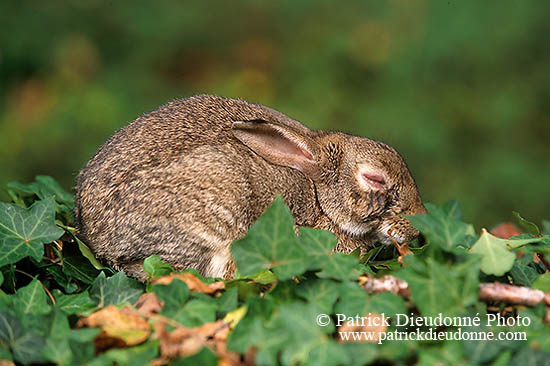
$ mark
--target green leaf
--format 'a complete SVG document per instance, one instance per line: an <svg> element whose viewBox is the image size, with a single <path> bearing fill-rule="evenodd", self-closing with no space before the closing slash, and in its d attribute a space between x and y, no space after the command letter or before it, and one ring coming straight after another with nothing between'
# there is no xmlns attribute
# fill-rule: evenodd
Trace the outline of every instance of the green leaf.
<svg viewBox="0 0 550 366"><path fill-rule="evenodd" d="M44 248L43 244L49 243L59 238L63 234L63 230L59 229L54 223L55 209L55 203L52 197L44 200L35 202L30 208L26 209L22 208L17 205L4 203L0 202L0 254L0 266L5 264L14 263L25 257L30 256L39 262L44 254Z"/></svg>
<svg viewBox="0 0 550 366"><path fill-rule="evenodd" d="M301 246L294 232L294 224L292 215L281 197L277 196L272 204L251 227L246 237L235 242L232 246L232 255L240 273L245 276L269 269L272 269L279 280L285 280L305 272L309 265L309 257Z"/></svg>
<svg viewBox="0 0 550 366"><path fill-rule="evenodd" d="M540 242L543 238L515 239L502 239L495 236L483 229L480 237L472 247L470 252L481 256L481 270L485 273L497 276L501 276L512 268L516 255L509 250L523 246L527 244Z"/></svg>
<svg viewBox="0 0 550 366"><path fill-rule="evenodd" d="M517 352L513 357L508 366L547 366L550 357L550 353L528 348L524 348Z"/></svg>
<svg viewBox="0 0 550 366"><path fill-rule="evenodd" d="M249 297L246 307L246 314L237 324L234 330L229 334L227 344L227 349L241 353L245 353L252 345L262 344L264 347L269 348L273 347L277 349L280 342L278 337L270 337L274 342L267 346L268 340L263 337L268 337L265 327L274 310L274 303L272 297L267 297L262 299L258 297ZM256 359L257 363L260 363L257 357ZM267 352L268 356L272 352Z"/></svg>
<svg viewBox="0 0 550 366"><path fill-rule="evenodd" d="M11 353L9 349L0 347L0 361L2 361L6 362L6 366L9 366L13 364L13 358ZM10 362L12 363L7 363Z"/></svg>
<svg viewBox="0 0 550 366"><path fill-rule="evenodd" d="M170 274L174 271L173 267L169 264L161 260L159 255L152 255L144 260L144 271L148 273L152 279L158 278L158 277Z"/></svg>
<svg viewBox="0 0 550 366"><path fill-rule="evenodd" d="M265 270L249 277L249 279L259 284L263 284L263 285L272 283L277 281L277 279L273 272L269 270Z"/></svg>
<svg viewBox="0 0 550 366"><path fill-rule="evenodd" d="M193 366L197 365L206 366L214 366L218 365L218 359L216 355L207 347L203 347L199 352L190 356L180 359L169 364L169 366Z"/></svg>
<svg viewBox="0 0 550 366"><path fill-rule="evenodd" d="M441 366L445 366L466 365L464 358L464 351L462 346L456 342L445 342L436 347L428 348L423 350L419 354L418 366L431 366L436 365ZM479 365L476 363L471 363L467 365Z"/></svg>
<svg viewBox="0 0 550 366"><path fill-rule="evenodd" d="M157 357L158 353L159 341L150 341L141 345L127 348L117 349L112 349L106 352L105 357L116 365L147 366L151 365L151 361Z"/></svg>
<svg viewBox="0 0 550 366"><path fill-rule="evenodd" d="M349 365L376 365L372 362L378 358L379 350L380 346L376 344L364 343L345 343L340 346L348 356L350 359Z"/></svg>
<svg viewBox="0 0 550 366"><path fill-rule="evenodd" d="M331 278L343 281L348 279L355 278L359 275L358 271L360 267L358 263L360 259L353 255L346 255L342 253L331 253L337 243L336 237L330 232L323 230L302 227L299 229L300 235L298 238L300 244L306 252L310 261L309 270L323 270L316 274L321 278Z"/></svg>
<svg viewBox="0 0 550 366"><path fill-rule="evenodd" d="M462 219L462 211L459 202L456 200L450 200L446 202L441 206L441 209L446 215L459 221Z"/></svg>
<svg viewBox="0 0 550 366"><path fill-rule="evenodd" d="M305 250L311 262L308 269L315 270L323 269L327 264L326 258L331 254L337 243L336 237L331 233L325 230L316 229L305 227L300 227L298 240L300 244Z"/></svg>
<svg viewBox="0 0 550 366"><path fill-rule="evenodd" d="M40 335L32 331L24 331L22 326L18 319L13 315L5 311L0 311L0 345L4 344L6 346L10 348L15 360L23 364L29 364L33 362L39 362L44 360L40 355L40 351L43 347L45 343L44 338Z"/></svg>
<svg viewBox="0 0 550 366"><path fill-rule="evenodd" d="M238 305L238 288L234 287L223 292L221 296L216 299L218 306L218 312L222 314L221 316L223 316L227 313L232 311L236 309Z"/></svg>
<svg viewBox="0 0 550 366"><path fill-rule="evenodd" d="M446 207L447 210L450 210L448 214L441 209L439 209L432 205L426 204L429 212L427 214L413 215L415 216L406 215L406 217L413 225L417 229L426 237L428 244L435 245L448 252L454 252L457 247L463 243L469 231L469 225L457 220L456 217L458 213L456 208Z"/></svg>
<svg viewBox="0 0 550 366"><path fill-rule="evenodd" d="M76 291L78 287L71 278L68 277L63 271L61 266L56 265L52 266L49 266L45 268L48 274L52 276L54 281L59 285L64 288L65 292L72 293Z"/></svg>
<svg viewBox="0 0 550 366"><path fill-rule="evenodd" d="M361 316L365 316L370 313L376 313L383 314L387 317L393 317L397 314L402 314L406 313L405 301L397 295L388 292L371 295L356 283L352 282L347 282L340 285L340 300L335 307L335 314L343 314L349 317L353 317L357 315Z"/></svg>
<svg viewBox="0 0 550 366"><path fill-rule="evenodd" d="M63 256L63 261L62 272L70 278L74 278L79 280L87 284L92 284L98 275L99 271L90 263L88 259L87 259L82 256L71 255Z"/></svg>
<svg viewBox="0 0 550 366"><path fill-rule="evenodd" d="M152 286L152 290L160 300L162 300L164 303L163 311L168 312L175 312L182 308L189 296L190 291L187 285L182 281L178 279L174 279L170 284L166 285L155 284Z"/></svg>
<svg viewBox="0 0 550 366"><path fill-rule="evenodd" d="M77 237L74 233L76 229L61 225L67 233L69 233L77 244L80 252L90 263L94 268L98 270L108 269L110 268L101 264L95 257L88 246Z"/></svg>
<svg viewBox="0 0 550 366"><path fill-rule="evenodd" d="M54 297L56 300L55 308L58 309L67 315L83 313L95 307L96 303L91 299L89 294L87 290L81 293L72 295L66 295L58 290L54 290L53 293Z"/></svg>
<svg viewBox="0 0 550 366"><path fill-rule="evenodd" d="M353 279L359 277L359 270L360 266L356 257L340 253L333 253L322 260L322 271L316 274L321 278L331 278L342 281Z"/></svg>
<svg viewBox="0 0 550 366"><path fill-rule="evenodd" d="M50 313L52 309L48 302L47 296L39 280L33 279L30 284L18 290L14 297L13 304L16 314L21 317L32 315L42 315Z"/></svg>
<svg viewBox="0 0 550 366"><path fill-rule="evenodd" d="M45 339L40 335L32 331L23 333L20 337L16 338L14 342L11 347L13 356L15 360L23 364L37 363L41 363L44 359L41 352L45 344Z"/></svg>
<svg viewBox="0 0 550 366"><path fill-rule="evenodd" d="M333 306L340 294L340 284L336 282L328 280L311 280L313 281L308 281L304 284L300 286L297 292L298 297L302 298L311 304L315 304L323 313L330 314L332 313Z"/></svg>
<svg viewBox="0 0 550 366"><path fill-rule="evenodd" d="M536 263L533 263L532 256L524 255L522 258L516 259L509 273L515 285L526 286L530 287L535 280L539 277L539 274L535 267Z"/></svg>
<svg viewBox="0 0 550 366"><path fill-rule="evenodd" d="M332 365L345 364L349 362L349 358L342 348L336 343L332 337L326 334L333 331L334 327L330 325L326 327L320 327L316 321L319 311L318 307L313 304L304 304L295 302L281 305L270 322L269 326L272 334L278 334L286 339L281 355L281 360L283 365L307 364L316 365Z"/></svg>
<svg viewBox="0 0 550 366"><path fill-rule="evenodd" d="M9 312L0 310L0 342L10 345L14 343L15 341L23 332L22 326L17 318Z"/></svg>
<svg viewBox="0 0 550 366"><path fill-rule="evenodd" d="M121 271L106 279L104 272L101 272L95 280L90 290L90 297L101 307L111 304L115 305L125 303L133 304L143 292L143 286L138 282L128 277Z"/></svg>
<svg viewBox="0 0 550 366"><path fill-rule="evenodd" d="M40 175L35 177L35 182L25 184L18 182L11 182L7 184L7 187L11 189L15 189L28 194L36 194L39 199L43 200L49 197L53 196L56 201L67 206L71 211L74 207L74 199L72 194L65 191L53 177Z"/></svg>
<svg viewBox="0 0 550 366"><path fill-rule="evenodd" d="M542 291L546 292L550 292L550 272L547 272L537 278L532 285L532 288L541 290Z"/></svg>
<svg viewBox="0 0 550 366"><path fill-rule="evenodd" d="M513 211L512 212L513 214L518 220L519 225L525 230L530 233L534 235L541 235L541 232L537 225L532 222L529 221L522 217L519 212Z"/></svg>
<svg viewBox="0 0 550 366"><path fill-rule="evenodd" d="M197 299L192 299L187 302L184 307L175 312L168 315L178 322L188 327L195 327L207 323L216 321L216 312L219 306L215 303L209 302ZM164 314L163 310L160 314Z"/></svg>
<svg viewBox="0 0 550 366"><path fill-rule="evenodd" d="M102 360L99 360L95 353L93 341L101 330L98 328L84 328L82 329L71 329L68 339L69 346L72 354L72 361L69 365L80 365L85 366L98 365L97 363L94 363L99 361L99 365L107 365L112 365L112 362L107 363Z"/></svg>
<svg viewBox="0 0 550 366"><path fill-rule="evenodd" d="M433 258L429 257L424 261L415 256L406 256L404 260L407 266L395 274L408 282L411 292L411 298L424 316L436 316L441 313L447 316L456 316L467 312L467 307L475 303L478 297L479 271L478 258L470 258L466 261L449 267L449 266L436 262Z"/></svg>
<svg viewBox="0 0 550 366"><path fill-rule="evenodd" d="M69 345L68 338L70 334L70 329L68 320L65 314L60 311L56 311L52 323L49 336L46 340L46 344L41 354L49 361L62 365L68 365L72 360L72 353Z"/></svg>

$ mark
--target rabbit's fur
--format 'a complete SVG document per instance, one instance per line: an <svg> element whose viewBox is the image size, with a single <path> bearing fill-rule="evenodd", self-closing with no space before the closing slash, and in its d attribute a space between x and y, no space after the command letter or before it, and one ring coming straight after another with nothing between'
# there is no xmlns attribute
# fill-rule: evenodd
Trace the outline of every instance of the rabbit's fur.
<svg viewBox="0 0 550 366"><path fill-rule="evenodd" d="M79 235L90 247L98 258L133 276L143 279L142 260L155 253L178 269L193 268L208 276L230 278L234 277L234 266L231 256L231 243L246 235L248 229L270 204L277 194L281 194L293 213L296 225L330 230L339 238L337 251L349 252L358 247L365 249L374 242L391 243L388 232L400 243L411 240L419 234L401 214L416 214L425 212L415 183L401 156L391 147L383 143L338 132L313 131L283 114L264 106L244 101L204 95L171 102L150 113L140 117L114 134L95 154L78 176L75 215Z"/></svg>

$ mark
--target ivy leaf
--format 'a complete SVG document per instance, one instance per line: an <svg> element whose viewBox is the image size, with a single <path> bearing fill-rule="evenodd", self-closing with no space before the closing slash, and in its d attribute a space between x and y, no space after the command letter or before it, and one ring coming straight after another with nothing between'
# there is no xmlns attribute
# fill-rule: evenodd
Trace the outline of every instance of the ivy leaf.
<svg viewBox="0 0 550 366"><path fill-rule="evenodd" d="M536 264L532 260L532 256L524 255L522 258L516 259L512 267L509 272L515 285L526 286L530 287L533 283L539 276L536 267L535 269Z"/></svg>
<svg viewBox="0 0 550 366"><path fill-rule="evenodd" d="M222 295L217 298L218 311L223 317L227 313L232 311L236 309L238 305L238 290L235 286L234 288L228 289L222 293Z"/></svg>
<svg viewBox="0 0 550 366"><path fill-rule="evenodd" d="M484 229L482 229L482 233L480 237L475 243L470 250L471 253L478 254L481 256L481 269L484 273L497 276L501 276L512 268L516 257L515 253L514 253L509 250L516 248L532 243L536 243L547 239L543 238L513 239L501 239L491 234Z"/></svg>
<svg viewBox="0 0 550 366"><path fill-rule="evenodd" d="M18 182L9 182L6 187L10 189L15 189L28 194L35 194L39 199L43 200L49 197L53 196L56 201L66 206L71 211L74 207L74 200L73 195L65 191L56 180L49 176L39 175L35 177L35 182L25 184Z"/></svg>
<svg viewBox="0 0 550 366"><path fill-rule="evenodd" d="M175 279L167 285L154 284L152 287L153 291L164 303L161 314L170 318L188 327L192 327L215 321L218 304L208 301L197 299L188 300L190 293L188 286L182 281Z"/></svg>
<svg viewBox="0 0 550 366"><path fill-rule="evenodd" d="M55 308L58 309L67 315L82 313L95 307L96 303L91 299L89 294L87 290L81 293L72 295L66 295L58 290L54 290L53 293L54 297L56 300Z"/></svg>
<svg viewBox="0 0 550 366"><path fill-rule="evenodd" d="M70 278L74 278L79 280L87 284L92 284L97 276L99 272L90 262L89 260L82 256L76 255L67 255L63 257L63 263L62 270L64 274Z"/></svg>
<svg viewBox="0 0 550 366"><path fill-rule="evenodd" d="M407 281L411 290L411 298L424 316L436 316L440 313L449 316L454 316L466 313L466 307L475 303L478 297L479 271L478 257L471 257L463 262L449 267L436 261L429 256L425 261L414 256L405 256L404 260L407 265L395 275Z"/></svg>
<svg viewBox="0 0 550 366"><path fill-rule="evenodd" d="M517 352L514 356L510 361L509 365L511 366L542 365L547 365L550 354L547 352L529 348L526 347Z"/></svg>
<svg viewBox="0 0 550 366"><path fill-rule="evenodd" d="M354 273L354 269L359 269L359 258L353 255L347 255L340 253L331 253L337 243L336 237L331 233L325 230L315 229L305 227L301 227L298 239L301 246L305 249L310 261L308 268L310 270L323 270L316 275L321 278L331 278L343 281L352 278L356 278L359 273Z"/></svg>
<svg viewBox="0 0 550 366"><path fill-rule="evenodd" d="M308 302L317 305L322 312L328 314L332 313L333 306L340 294L340 284L336 282L328 280L315 280L307 282L296 291L297 296L302 298Z"/></svg>
<svg viewBox="0 0 550 366"><path fill-rule="evenodd" d="M441 206L441 210L448 216L455 219L460 221L462 218L462 211L459 202L456 200L450 200L446 202Z"/></svg>
<svg viewBox="0 0 550 366"><path fill-rule="evenodd" d="M101 307L111 304L116 305L123 303L133 304L143 292L143 286L138 282L126 276L122 270L109 278L106 278L105 273L101 272L95 280L90 290L90 297Z"/></svg>
<svg viewBox="0 0 550 366"><path fill-rule="evenodd" d="M216 319L216 312L218 308L217 304L212 302L208 302L198 299L192 299L187 302L184 307L179 309L174 313L170 314L170 317L185 326L189 327L193 327L208 323L214 322ZM160 313L164 315L164 312Z"/></svg>
<svg viewBox="0 0 550 366"><path fill-rule="evenodd" d="M317 270L324 268L326 265L326 259L332 252L337 243L336 237L331 233L325 230L316 229L305 227L300 227L298 240L300 244L305 250L310 260L310 264L308 269Z"/></svg>
<svg viewBox="0 0 550 366"><path fill-rule="evenodd" d="M15 361L16 360L23 364L38 363L45 360L40 353L43 348L45 344L45 338L36 333L32 331L28 332L24 332L20 337L16 338L12 346L12 350Z"/></svg>
<svg viewBox="0 0 550 366"><path fill-rule="evenodd" d="M159 341L150 341L141 345L122 349L115 348L110 350L105 353L106 358L112 362L112 364L119 365L144 366L151 365L151 361L158 356ZM205 365L202 363L196 363L200 365Z"/></svg>
<svg viewBox="0 0 550 366"><path fill-rule="evenodd" d="M30 256L39 262L44 254L44 248L43 244L49 243L61 237L63 231L55 225L54 219L55 213L55 202L51 197L44 200L35 202L30 208L26 209L17 205L4 203L0 202L0 254L0 266L11 263L14 263L25 257Z"/></svg>
<svg viewBox="0 0 550 366"><path fill-rule="evenodd" d="M13 299L13 306L16 313L21 317L32 315L44 315L51 312L51 307L48 303L48 298L39 280L33 279L30 284L18 290Z"/></svg>
<svg viewBox="0 0 550 366"><path fill-rule="evenodd" d="M170 364L170 366L192 366L196 365L207 366L214 366L218 365L218 359L216 355L207 347L203 347L200 351L192 355L175 361Z"/></svg>
<svg viewBox="0 0 550 366"><path fill-rule="evenodd" d="M547 272L537 278L532 285L533 288L541 290L545 292L550 292L550 272Z"/></svg>
<svg viewBox="0 0 550 366"><path fill-rule="evenodd" d="M163 311L171 313L175 312L182 308L187 300L190 292L188 286L182 281L176 278L167 285L154 284L152 287L152 291L156 294L158 298L164 302Z"/></svg>
<svg viewBox="0 0 550 366"><path fill-rule="evenodd" d="M331 278L342 281L357 278L359 274L359 266L357 258L343 253L333 253L330 255L325 257L322 261L322 271L316 274L319 278Z"/></svg>
<svg viewBox="0 0 550 366"><path fill-rule="evenodd" d="M110 269L103 265L97 260L92 252L89 247L76 236L74 232L76 229L65 226L62 226L66 232L70 234L77 244L81 254L86 258L95 269L99 270L106 269Z"/></svg>
<svg viewBox="0 0 550 366"><path fill-rule="evenodd" d="M388 317L393 317L397 314L402 314L406 313L405 301L400 297L394 294L388 292L371 295L369 294L355 282L347 282L340 285L340 299L335 308L335 313L339 314L343 314L347 316L363 316L373 312L386 315Z"/></svg>
<svg viewBox="0 0 550 366"><path fill-rule="evenodd" d="M22 326L17 318L8 312L0 311L0 342L6 345L10 348L15 360L23 364L30 364L30 363L43 361L43 359L40 355L40 350L44 347L45 341L43 337L36 333L31 331L24 331Z"/></svg>
<svg viewBox="0 0 550 366"><path fill-rule="evenodd" d="M227 349L241 353L245 353L252 345L261 345L258 357L256 357L257 364L274 364L275 362L272 356L280 348L281 340L279 337L269 337L264 327L274 311L274 303L272 297L265 297L263 300L258 297L250 297L246 306L246 314L237 324L234 330L229 335L227 342ZM274 348L274 352L270 351Z"/></svg>
<svg viewBox="0 0 550 366"><path fill-rule="evenodd" d="M232 255L241 275L250 275L270 268L281 281L303 273L308 268L310 259L300 244L294 232L294 221L291 213L281 197L277 196L272 204L251 227L246 237L235 242L232 246Z"/></svg>
<svg viewBox="0 0 550 366"><path fill-rule="evenodd" d="M56 311L52 323L49 336L46 340L46 344L41 354L48 360L55 363L63 365L69 364L72 359L72 353L68 341L68 337L70 333L70 329L68 320L65 314L60 311Z"/></svg>
<svg viewBox="0 0 550 366"><path fill-rule="evenodd" d="M519 225L525 230L530 233L534 235L541 235L541 232L537 225L532 222L529 221L522 217L519 212L513 211L512 212L513 214L518 220Z"/></svg>
<svg viewBox="0 0 550 366"><path fill-rule="evenodd" d="M321 327L316 323L316 319L319 314L319 309L316 305L293 302L281 305L270 322L270 326L271 334L280 334L285 335L286 341L282 350L281 359L283 365L307 364L316 365L336 365L348 363L349 359L343 348L338 345L327 333L333 331L333 326Z"/></svg>
<svg viewBox="0 0 550 366"><path fill-rule="evenodd" d="M152 279L172 273L174 271L173 267L169 264L161 260L159 255L152 255L144 260L144 271L148 273Z"/></svg>
<svg viewBox="0 0 550 366"><path fill-rule="evenodd" d="M469 225L460 221L455 218L458 214L458 210L455 206L445 207L449 214L444 211L430 204L425 204L428 209L428 213L411 216L405 215L406 217L413 225L417 229L425 236L429 244L438 246L445 251L450 252L454 252L457 246L462 244L470 230Z"/></svg>
<svg viewBox="0 0 550 366"><path fill-rule="evenodd" d="M14 343L15 339L19 337L23 332L22 327L17 317L6 311L0 310L0 341L5 344L9 345Z"/></svg>

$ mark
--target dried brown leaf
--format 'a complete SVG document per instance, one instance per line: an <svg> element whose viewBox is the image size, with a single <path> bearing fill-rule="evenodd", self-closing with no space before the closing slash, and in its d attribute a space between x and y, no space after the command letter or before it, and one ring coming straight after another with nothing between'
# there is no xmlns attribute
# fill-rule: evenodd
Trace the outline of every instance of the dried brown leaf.
<svg viewBox="0 0 550 366"><path fill-rule="evenodd" d="M199 292L212 295L216 295L222 292L225 288L225 283L222 281L215 282L210 284L205 283L191 273L172 273L169 275L163 276L156 279L151 282L155 284L169 285L174 279L178 279L186 283L190 291Z"/></svg>
<svg viewBox="0 0 550 366"><path fill-rule="evenodd" d="M97 353L113 347L122 347L133 346L141 343L148 339L151 331L149 323L135 311L128 306L120 309L113 305L110 305L97 311L86 317L80 319L77 323L77 327L97 327L102 329L94 341Z"/></svg>
<svg viewBox="0 0 550 366"><path fill-rule="evenodd" d="M187 328L182 326L178 327L172 331L168 331L164 322L160 321L155 323L155 338L159 339L161 357L154 362L159 365L165 364L176 358L190 356L198 352L204 347L208 347L219 357L218 364L223 365L240 365L240 355L233 352L227 351L226 346L227 337L229 332L229 323L219 320L215 322L208 323L192 328Z"/></svg>
<svg viewBox="0 0 550 366"><path fill-rule="evenodd" d="M355 340L351 337L347 340L345 340L340 337L340 343L359 342L363 343L368 342L373 343L377 343L379 339L381 333L385 333L387 330L387 326L384 324L382 315L375 313L369 313L368 315L361 318L360 317L361 321L349 321L341 325L338 329L338 333L347 332L362 332L373 333L372 339L367 339L367 337L363 337L359 340Z"/></svg>
<svg viewBox="0 0 550 366"><path fill-rule="evenodd" d="M143 293L140 297L136 302L134 306L135 306L137 313L147 318L149 318L154 315L159 313L164 305L164 303L153 293Z"/></svg>

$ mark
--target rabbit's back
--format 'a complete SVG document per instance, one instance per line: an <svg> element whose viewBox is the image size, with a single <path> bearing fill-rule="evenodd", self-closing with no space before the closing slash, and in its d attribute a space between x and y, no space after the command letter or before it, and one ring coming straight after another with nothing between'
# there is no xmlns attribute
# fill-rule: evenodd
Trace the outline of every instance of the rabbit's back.
<svg viewBox="0 0 550 366"><path fill-rule="evenodd" d="M235 139L231 132L231 123L240 120L270 120L299 129L302 125L280 113L265 107L243 101L206 96L200 96L171 102L150 113L140 117L114 134L97 152L78 176L75 215L76 224L80 235L100 259L106 260L135 276L142 276L141 264L144 258L156 253L179 269L194 268L209 276L223 276L231 264L230 243L245 235L250 225L264 210L277 192L288 191L287 184L310 184L300 173L292 169L270 165ZM273 182L265 182L265 175L279 177Z"/></svg>

